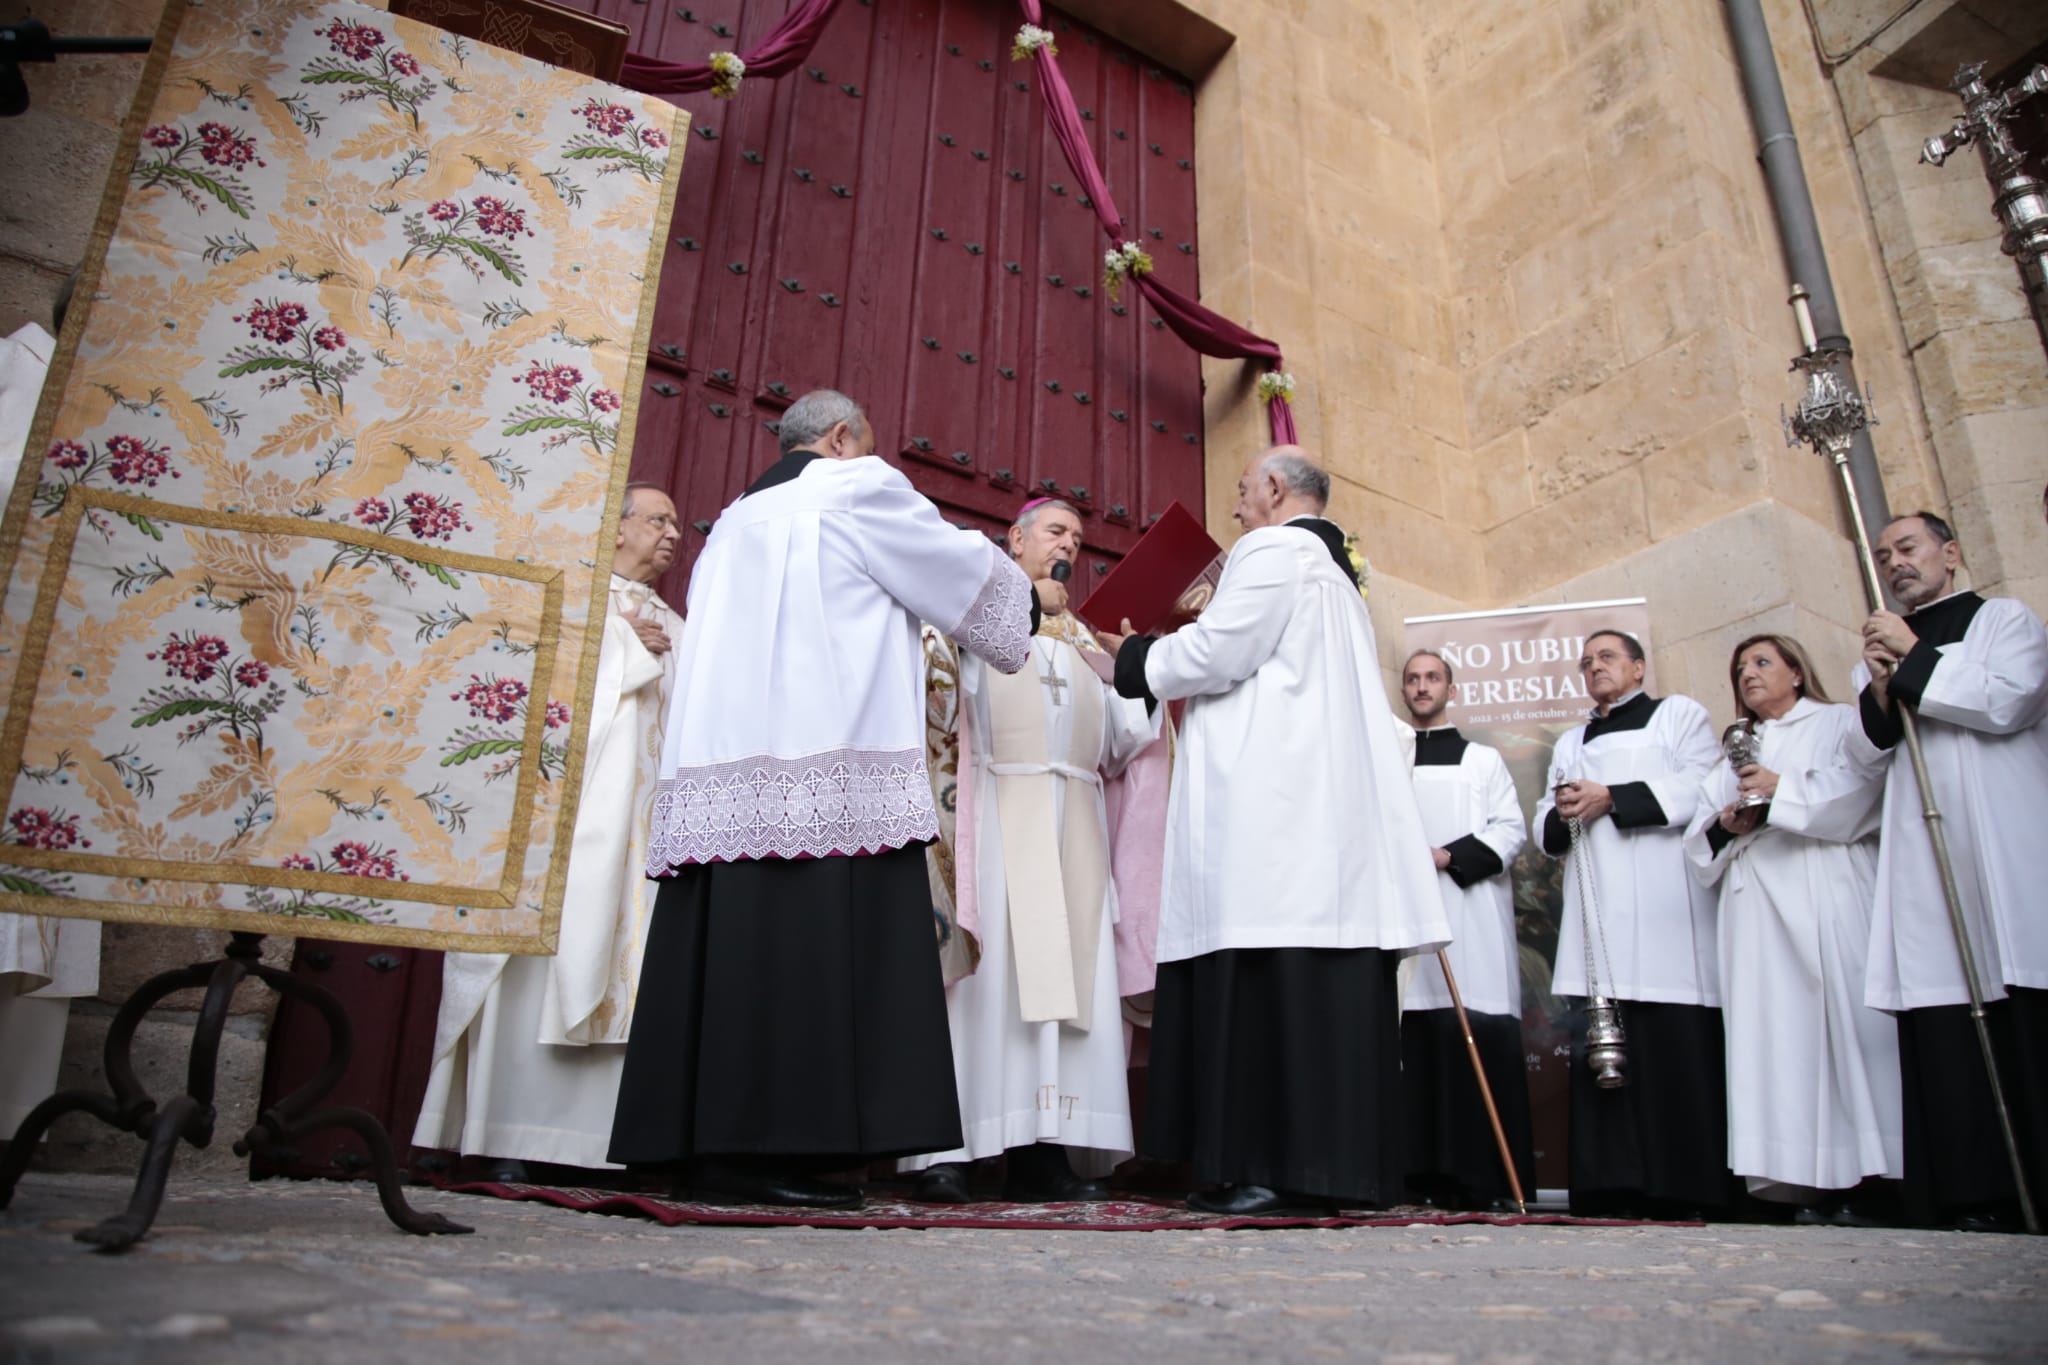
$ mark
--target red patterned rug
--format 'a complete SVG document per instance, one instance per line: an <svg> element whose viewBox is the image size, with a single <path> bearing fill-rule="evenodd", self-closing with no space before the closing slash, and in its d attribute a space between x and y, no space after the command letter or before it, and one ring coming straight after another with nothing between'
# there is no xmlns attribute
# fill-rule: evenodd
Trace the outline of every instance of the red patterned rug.
<svg viewBox="0 0 2048 1365"><path fill-rule="evenodd" d="M1536 1213L1521 1216L1484 1213L1448 1213L1417 1205L1320 1217L1223 1217L1191 1211L1182 1201L1140 1196L1095 1203L1029 1204L986 1202L958 1205L925 1204L889 1195L871 1195L862 1209L847 1211L801 1211L758 1206L729 1207L620 1191L495 1182L437 1183L445 1190L519 1201L535 1201L577 1211L649 1218L666 1225L781 1226L904 1229L959 1228L1030 1230L1157 1231L1214 1229L1388 1227L1416 1225L1563 1225L1597 1227L1696 1226L1700 1224L1576 1218L1564 1214Z"/></svg>

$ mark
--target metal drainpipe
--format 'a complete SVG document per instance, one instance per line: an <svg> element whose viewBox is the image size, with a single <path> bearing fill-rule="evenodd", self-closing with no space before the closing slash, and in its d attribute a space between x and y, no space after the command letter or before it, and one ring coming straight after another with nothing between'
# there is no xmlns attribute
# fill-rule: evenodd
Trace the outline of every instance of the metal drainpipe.
<svg viewBox="0 0 2048 1365"><path fill-rule="evenodd" d="M1725 8L1759 149L1758 153L1770 191L1791 282L1806 287L1819 346L1843 352L1839 368L1845 383L1856 389L1851 345L1844 328L1769 33L1760 0L1725 0ZM1891 514L1869 433L1857 431L1849 454L1849 469L1873 543Z"/></svg>

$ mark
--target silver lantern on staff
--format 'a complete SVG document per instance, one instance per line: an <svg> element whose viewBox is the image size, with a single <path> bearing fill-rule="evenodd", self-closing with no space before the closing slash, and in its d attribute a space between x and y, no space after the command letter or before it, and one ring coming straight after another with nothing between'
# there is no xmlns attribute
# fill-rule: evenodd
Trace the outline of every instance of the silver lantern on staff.
<svg viewBox="0 0 2048 1365"><path fill-rule="evenodd" d="M1578 886L1587 995L1584 1060L1600 1089L1615 1089L1626 1085L1627 1041L1618 1001L1605 995L1601 983L1613 979L1605 941L1590 852L1584 845L1585 829L1580 816L1565 817L1572 845L1571 861ZM1559 784L1559 793L1576 778Z"/></svg>

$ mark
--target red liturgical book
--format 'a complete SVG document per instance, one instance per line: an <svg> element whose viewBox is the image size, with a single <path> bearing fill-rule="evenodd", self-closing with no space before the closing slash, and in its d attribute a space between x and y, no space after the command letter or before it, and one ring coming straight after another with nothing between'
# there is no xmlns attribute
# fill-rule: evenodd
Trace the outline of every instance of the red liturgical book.
<svg viewBox="0 0 2048 1365"><path fill-rule="evenodd" d="M1207 604L1222 573L1224 553L1196 518L1176 500L1111 571L1077 611L1095 628L1116 633L1127 618L1139 633L1151 633L1177 614L1191 617Z"/></svg>

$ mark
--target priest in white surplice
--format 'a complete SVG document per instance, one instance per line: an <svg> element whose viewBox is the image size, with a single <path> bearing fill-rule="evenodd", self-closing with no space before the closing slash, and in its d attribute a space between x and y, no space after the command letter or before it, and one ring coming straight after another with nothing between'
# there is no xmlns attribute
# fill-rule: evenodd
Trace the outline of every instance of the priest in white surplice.
<svg viewBox="0 0 2048 1365"><path fill-rule="evenodd" d="M1534 816L1544 853L1564 859L1564 904L1552 988L1560 996L1588 997L1588 956L1600 994L1618 1001L1628 1049L1625 1086L1599 1089L1584 1060L1585 1023L1576 1022L1570 1078L1569 1177L1572 1212L1592 1216L1695 1216L1723 1211L1738 1192L1726 1164L1726 1082L1714 895L1690 876L1682 841L1698 804L1701 783L1721 754L1707 711L1688 696L1652 697L1642 690L1647 664L1639 641L1622 632L1594 631L1585 639L1580 668L1595 709L1588 722L1559 738ZM1574 849L1567 821L1581 820L1584 842ZM1586 906L1581 881L1591 884L1593 907Z"/></svg>
<svg viewBox="0 0 2048 1365"><path fill-rule="evenodd" d="M1398 966L1401 955L1438 948L1450 938L1407 767L1382 683L1372 628L1338 529L1322 517L1329 477L1291 446L1254 457L1240 481L1236 515L1247 531L1232 549L1212 602L1196 622L1166 637L1119 640L1114 679L1124 696L1188 701L1170 797L1147 1117L1140 1149L1150 1156L1188 1162L1204 1188L1189 1199L1193 1208L1232 1215L1392 1204L1402 1196Z"/></svg>
<svg viewBox="0 0 2048 1365"><path fill-rule="evenodd" d="M1801 1220L1868 1225L1889 1210L1845 1201L1866 1177L1898 1179L1903 1169L1897 1027L1891 1016L1864 1005L1863 988L1876 864L1881 781L1875 766L1852 759L1846 745L1859 723L1855 706L1831 705L1803 647L1790 637L1765 633L1740 642L1730 662L1738 715L1752 722L1761 747L1755 762L1737 771L1724 756L1709 775L1686 838L1686 852L1702 884L1718 887L1718 934L1727 1058L1730 1168L1761 1198L1802 1205ZM1739 806L1751 792L1768 804Z"/></svg>
<svg viewBox="0 0 2048 1365"><path fill-rule="evenodd" d="M2048 1209L2048 896L2043 896L2040 846L2048 824L2048 632L2022 602L1956 590L1962 550L1942 518L1918 512L1895 520L1881 532L1875 551L1880 572L1907 615L1878 611L1864 623L1865 661L1859 665L1861 744L1872 760L1889 759L1866 991L1869 1005L1897 1012L1904 1098L1906 1213L1914 1221L2018 1227L2017 1195L1995 1114L1910 760L1903 751L1895 706L1913 704L1987 1004L1986 1017L2035 1204Z"/></svg>
<svg viewBox="0 0 2048 1365"><path fill-rule="evenodd" d="M632 484L624 492L592 706L582 788L555 957L449 953L445 962L433 1066L414 1143L500 1159L499 1176L523 1180L526 1160L589 1168L605 1165L652 892L644 874L647 832L662 732L675 677L675 647L683 622L652 589L653 580L672 565L681 537L674 503L658 485Z"/></svg>
<svg viewBox="0 0 2048 1365"><path fill-rule="evenodd" d="M0 914L0 1083L0 1143L9 1140L29 1111L56 1090L71 999L96 993L99 977L100 925L93 920ZM12 488L41 390L54 342L50 334L31 322L0 342L0 488Z"/></svg>
<svg viewBox="0 0 2048 1365"><path fill-rule="evenodd" d="M942 982L933 968L933 904L923 848L939 834L925 754L920 621L929 621L1001 673L1028 667L1039 607L1030 580L987 536L955 527L893 467L874 455L875 435L857 404L823 389L800 397L779 418L782 458L721 514L694 569L649 843L648 874L663 879L651 925L609 1155L625 1165L678 1169L679 1184L699 1199L809 1207L858 1205L860 1192L821 1178L825 1172L962 1145Z"/></svg>
<svg viewBox="0 0 2048 1365"><path fill-rule="evenodd" d="M1509 870L1528 836L1514 781L1499 750L1467 739L1445 717L1453 682L1452 666L1434 651L1417 651L1403 665L1402 694L1415 730L1413 778L1424 834L1430 844L1452 940L1446 952L1524 1192L1535 1190L1533 1136L1521 1026L1520 959ZM1402 965L1402 1044L1405 1105L1410 1137L1406 1178L1410 1190L1441 1208L1485 1208L1512 1196L1443 968L1434 955L1410 957Z"/></svg>
<svg viewBox="0 0 2048 1365"><path fill-rule="evenodd" d="M966 1202L968 1162L1009 1152L1003 1198L1023 1202L1105 1199L1102 1177L1133 1152L1125 1037L1114 942L1118 913L1103 784L1158 736L1158 721L1142 702L1120 698L1082 653L1108 659L1066 608L1065 588L1052 577L1054 563L1072 565L1083 541L1079 513L1066 502L1040 498L1028 504L1006 536L1010 554L1033 582L1045 611L1027 668L1004 676L970 655L958 659L960 746L959 814L970 826L955 833L957 927L979 948L977 969L948 986L947 1003L965 1143L960 1149L906 1160L901 1169L919 1171L918 1198L934 1202Z"/></svg>

